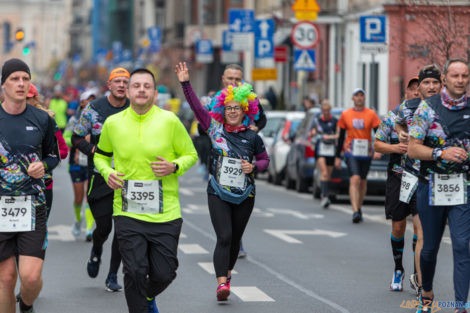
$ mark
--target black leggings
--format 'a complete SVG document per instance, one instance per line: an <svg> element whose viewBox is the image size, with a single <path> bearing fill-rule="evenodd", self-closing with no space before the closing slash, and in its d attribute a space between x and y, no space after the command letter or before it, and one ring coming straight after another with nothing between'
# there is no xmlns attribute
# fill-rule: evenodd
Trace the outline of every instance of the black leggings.
<svg viewBox="0 0 470 313"><path fill-rule="evenodd" d="M208 194L208 203L211 220L217 237L217 241L213 257L213 261L217 278L227 276L229 270L233 269L239 253L240 241L254 206L254 197L249 197L238 205L221 200L218 196Z"/></svg>
<svg viewBox="0 0 470 313"><path fill-rule="evenodd" d="M93 251L98 255L102 255L102 248L104 244L112 230L113 221L112 219L112 215L106 215L95 218L96 227L93 233ZM109 273L117 273L119 269L121 261L121 255L119 249L118 241L116 235L116 231L114 231L111 250L111 255Z"/></svg>

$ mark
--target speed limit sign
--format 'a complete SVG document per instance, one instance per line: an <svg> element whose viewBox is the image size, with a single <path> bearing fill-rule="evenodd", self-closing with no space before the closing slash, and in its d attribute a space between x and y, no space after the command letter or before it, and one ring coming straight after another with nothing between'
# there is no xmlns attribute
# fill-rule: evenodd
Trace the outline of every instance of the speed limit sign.
<svg viewBox="0 0 470 313"><path fill-rule="evenodd" d="M318 27L313 23L309 21L301 21L294 25L291 32L291 40L295 46L301 49L311 49L315 47L319 41L320 35Z"/></svg>

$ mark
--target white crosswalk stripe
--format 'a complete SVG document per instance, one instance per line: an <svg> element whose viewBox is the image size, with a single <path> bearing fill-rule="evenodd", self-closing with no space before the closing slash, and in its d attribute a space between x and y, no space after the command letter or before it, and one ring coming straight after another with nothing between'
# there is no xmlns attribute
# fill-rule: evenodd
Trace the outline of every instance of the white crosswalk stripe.
<svg viewBox="0 0 470 313"><path fill-rule="evenodd" d="M247 302L274 302L276 301L258 288L253 286L239 287L233 287L233 285L230 289L232 293L239 297L242 301Z"/></svg>
<svg viewBox="0 0 470 313"><path fill-rule="evenodd" d="M198 244L179 244L179 246L178 246L181 251L186 254L208 254L209 252L201 246Z"/></svg>
<svg viewBox="0 0 470 313"><path fill-rule="evenodd" d="M207 272L212 275L215 275L215 270L212 262L198 262L198 265L202 268ZM235 270L232 270L232 275L237 274L239 273Z"/></svg>

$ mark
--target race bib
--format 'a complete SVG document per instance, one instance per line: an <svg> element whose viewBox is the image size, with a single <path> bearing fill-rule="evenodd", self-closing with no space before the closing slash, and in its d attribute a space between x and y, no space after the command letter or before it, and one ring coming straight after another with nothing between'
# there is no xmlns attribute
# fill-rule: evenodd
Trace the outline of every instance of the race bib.
<svg viewBox="0 0 470 313"><path fill-rule="evenodd" d="M156 214L163 213L163 206L162 199L163 201L161 180L148 181L126 180L124 183L122 190L122 209L124 212L140 214Z"/></svg>
<svg viewBox="0 0 470 313"><path fill-rule="evenodd" d="M320 142L319 147L319 156L330 157L334 157L335 155L335 148L334 144L327 144L323 142Z"/></svg>
<svg viewBox="0 0 470 313"><path fill-rule="evenodd" d="M403 171L401 180L401 184L399 200L408 204L409 204L412 197L417 188L418 182L418 177L406 171Z"/></svg>
<svg viewBox="0 0 470 313"><path fill-rule="evenodd" d="M358 157L368 157L369 155L369 140L365 139L353 139L352 144L352 155Z"/></svg>
<svg viewBox="0 0 470 313"><path fill-rule="evenodd" d="M430 191L430 195L429 204L433 206L448 206L465 204L467 201L466 182L465 175L461 173L457 174L435 174L431 175Z"/></svg>
<svg viewBox="0 0 470 313"><path fill-rule="evenodd" d="M0 196L0 232L14 232L35 231L35 215L33 212L32 203L32 199L30 195L26 196Z"/></svg>
<svg viewBox="0 0 470 313"><path fill-rule="evenodd" d="M78 153L78 165L83 166L88 166L88 159L87 155L86 155L77 149Z"/></svg>
<svg viewBox="0 0 470 313"><path fill-rule="evenodd" d="M245 175L242 170L241 164L243 160L234 158L227 157L223 157L219 169L218 178L219 176L219 184L225 186L234 187L242 189L246 188L245 187Z"/></svg>

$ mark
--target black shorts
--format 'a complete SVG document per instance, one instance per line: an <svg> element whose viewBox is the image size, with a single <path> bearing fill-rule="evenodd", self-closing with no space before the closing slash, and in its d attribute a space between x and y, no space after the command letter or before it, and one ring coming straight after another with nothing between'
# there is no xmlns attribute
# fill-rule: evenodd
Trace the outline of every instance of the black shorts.
<svg viewBox="0 0 470 313"><path fill-rule="evenodd" d="M76 166L72 167L72 165L69 170L70 175L71 177L72 183L79 183L84 182L88 180L88 171L87 167L80 166Z"/></svg>
<svg viewBox="0 0 470 313"><path fill-rule="evenodd" d="M45 203L36 207L36 222L34 231L24 232L0 232L0 262L3 262L13 256L18 255L30 256L44 259L47 246L47 230L46 211L47 209Z"/></svg>
<svg viewBox="0 0 470 313"><path fill-rule="evenodd" d="M366 179L367 177L371 162L371 159L359 159L352 157L347 157L346 156L345 161L347 165L349 174L351 176L355 175L359 175L361 179Z"/></svg>
<svg viewBox="0 0 470 313"><path fill-rule="evenodd" d="M328 166L334 166L335 158L336 157L324 157L320 156L319 158L318 156L318 159L323 158L325 159L327 167Z"/></svg>
<svg viewBox="0 0 470 313"><path fill-rule="evenodd" d="M407 216L411 214L413 216L417 214L416 203L416 190L412 197L409 204L402 202L399 200L401 184L401 174L389 171L387 177L385 195L385 213L386 219L390 219L393 221L399 221L404 220Z"/></svg>

